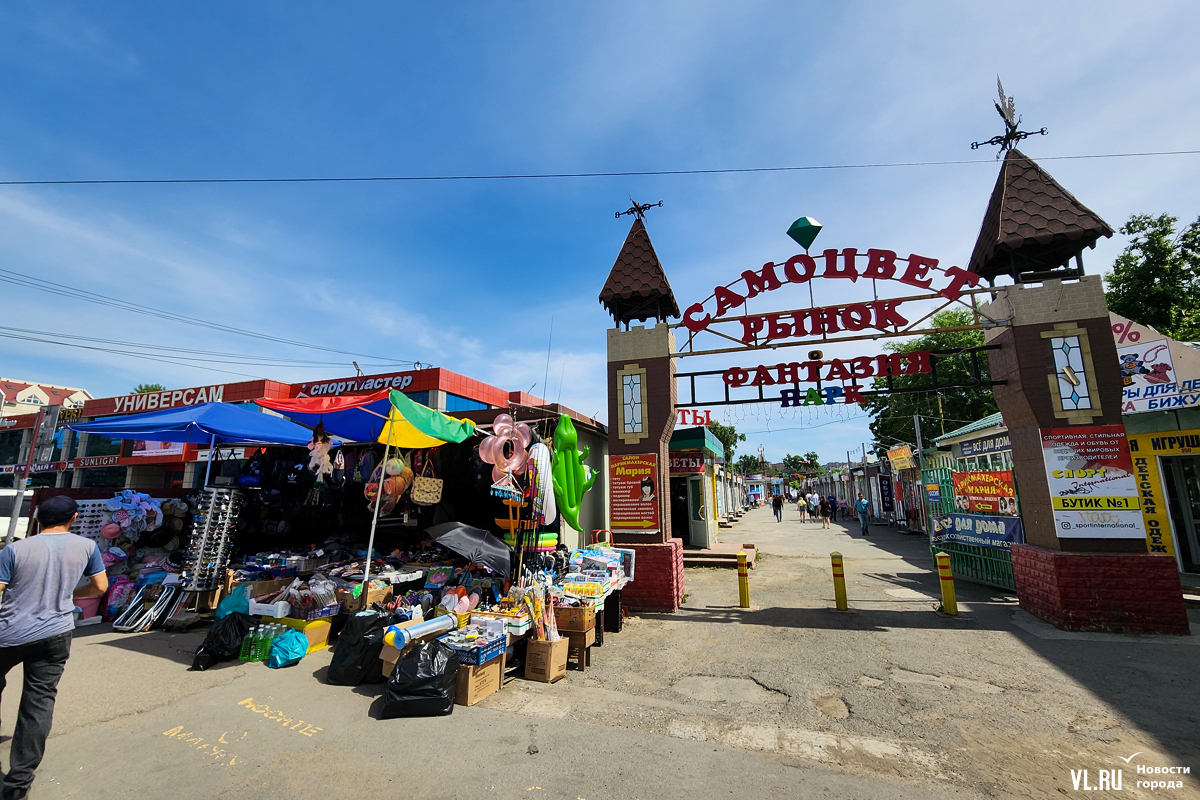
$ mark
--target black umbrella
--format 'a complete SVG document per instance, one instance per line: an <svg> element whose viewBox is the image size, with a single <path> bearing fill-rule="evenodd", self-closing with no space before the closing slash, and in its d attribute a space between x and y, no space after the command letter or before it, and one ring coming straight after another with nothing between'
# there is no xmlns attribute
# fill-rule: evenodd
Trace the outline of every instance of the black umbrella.
<svg viewBox="0 0 1200 800"><path fill-rule="evenodd" d="M507 575L511 567L511 548L486 530L469 526L459 522L448 522L428 528L427 532L437 543L465 557L472 563L480 565L498 574Z"/></svg>

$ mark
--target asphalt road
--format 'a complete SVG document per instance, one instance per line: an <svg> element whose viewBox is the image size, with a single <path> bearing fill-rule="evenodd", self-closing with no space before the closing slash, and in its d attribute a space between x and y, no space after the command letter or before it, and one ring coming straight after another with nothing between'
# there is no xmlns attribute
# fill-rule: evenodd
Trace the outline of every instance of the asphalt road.
<svg viewBox="0 0 1200 800"><path fill-rule="evenodd" d="M843 798L1059 797L1071 791L1070 769L1100 769L1141 749L1134 763L1199 765L1195 640L1065 634L1019 617L1010 595L960 583L962 617L951 620L934 612L936 585L924 540L881 528L865 540L839 527L826 532L798 522L794 510L779 524L763 509L723 534L725 542L754 541L763 553L751 579L752 609L738 609L734 570L687 570L687 602L680 614L634 616L596 652L591 667L551 686L516 680L475 708L457 707L450 718L378 721L379 685L347 689L322 683L330 652L314 653L287 671L233 663L205 672L186 672L201 633L121 635L94 628L79 632L60 690L55 726L31 798L189 797L327 798L355 792L384 797L706 798L760 796ZM833 611L827 554L836 548L845 555L852 609L847 615ZM5 760L19 696L18 668L0 705L0 757Z"/></svg>

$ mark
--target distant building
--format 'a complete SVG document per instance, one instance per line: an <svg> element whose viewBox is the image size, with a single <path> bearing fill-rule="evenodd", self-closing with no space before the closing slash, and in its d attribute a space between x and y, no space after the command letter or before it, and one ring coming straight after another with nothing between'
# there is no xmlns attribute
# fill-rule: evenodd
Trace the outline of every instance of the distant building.
<svg viewBox="0 0 1200 800"><path fill-rule="evenodd" d="M9 416L33 413L46 406L59 405L65 408L81 408L85 402L92 399L90 393L82 389L49 384L35 383L0 377L0 396L3 400L0 404L0 416Z"/></svg>

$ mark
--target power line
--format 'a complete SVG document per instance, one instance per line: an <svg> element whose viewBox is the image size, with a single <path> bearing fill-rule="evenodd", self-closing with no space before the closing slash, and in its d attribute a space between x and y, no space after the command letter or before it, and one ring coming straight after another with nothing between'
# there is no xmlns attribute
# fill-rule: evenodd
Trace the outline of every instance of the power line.
<svg viewBox="0 0 1200 800"><path fill-rule="evenodd" d="M81 300L116 309L161 319L282 344L389 363L415 364L410 361L393 359L321 346L261 333L205 320L143 307L123 300L54 282L46 281L0 267L0 281L60 296Z"/></svg>
<svg viewBox="0 0 1200 800"><path fill-rule="evenodd" d="M68 346L79 346L75 342L112 345L128 348L118 351L129 355L162 355L178 353L170 356L181 361L189 361L260 366L294 367L299 366L326 367L337 367L344 366L343 362L279 358L215 351L211 351L115 340L4 326L0 326L0 336ZM369 366L382 368L400 366L400 362L386 363L370 363ZM215 356L218 358L205 358L201 356ZM54 337L46 339L35 337Z"/></svg>
<svg viewBox="0 0 1200 800"><path fill-rule="evenodd" d="M631 177L734 174L936 166L995 163L993 158L926 161L735 168L660 170L637 170L605 172L481 174L318 177L228 178L101 179L29 180L0 180L0 186L120 185L207 184L255 184L462 181ZM1122 158L1189 155L1200 154L1200 150L1182 150L1129 153L1115 153L1055 156L1042 157L1038 161Z"/></svg>

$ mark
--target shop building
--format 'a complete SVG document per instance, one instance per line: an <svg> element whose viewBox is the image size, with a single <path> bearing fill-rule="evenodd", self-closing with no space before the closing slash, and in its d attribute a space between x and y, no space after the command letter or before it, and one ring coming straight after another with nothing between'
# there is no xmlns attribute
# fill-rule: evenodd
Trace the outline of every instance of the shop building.
<svg viewBox="0 0 1200 800"><path fill-rule="evenodd" d="M59 405L65 408L78 408L93 397L85 390L76 388L4 378L0 378L0 418L34 413L46 406Z"/></svg>
<svg viewBox="0 0 1200 800"><path fill-rule="evenodd" d="M520 407L536 408L541 416L570 413L577 421L582 443L593 445L589 466L602 471L605 448L605 425L558 406L547 406L542 399L520 392L510 392L439 367L410 371L290 384L267 380L215 384L104 398L88 398L80 405L63 407L52 460L32 465L29 486L83 489L125 487L147 490L161 488L195 488L201 485L209 456L207 447L194 444L126 441L75 432L65 427L69 423L218 402L245 404L257 411L254 400L320 396L361 396L390 387L435 410L466 417L474 413L478 422L491 422L487 410ZM0 486L13 486L13 475L23 468L34 436L35 412L4 419L0 431ZM599 502L591 504L587 524L604 528L604 509ZM218 448L217 460L247 458L246 447Z"/></svg>
<svg viewBox="0 0 1200 800"><path fill-rule="evenodd" d="M722 463L723 445L708 426L677 428L670 439L670 485L672 537L681 540L685 546L707 548L716 543L720 524L727 517L729 504Z"/></svg>

